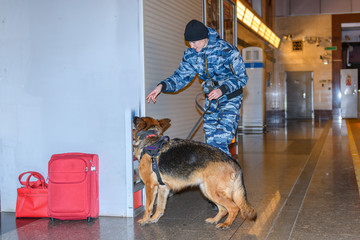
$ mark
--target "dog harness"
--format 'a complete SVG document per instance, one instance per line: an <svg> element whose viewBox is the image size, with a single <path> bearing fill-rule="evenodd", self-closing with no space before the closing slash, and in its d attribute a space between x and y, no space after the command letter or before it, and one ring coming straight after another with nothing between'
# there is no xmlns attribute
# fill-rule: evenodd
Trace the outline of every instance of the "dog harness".
<svg viewBox="0 0 360 240"><path fill-rule="evenodd" d="M157 161L160 151L162 147L165 143L169 142L170 138L167 136L163 136L157 141L153 144L145 147L141 155L140 160L145 153L151 156L152 165L152 169L155 173L157 176L158 181L160 185L165 185L163 182L161 177L160 174L158 166L158 161Z"/></svg>

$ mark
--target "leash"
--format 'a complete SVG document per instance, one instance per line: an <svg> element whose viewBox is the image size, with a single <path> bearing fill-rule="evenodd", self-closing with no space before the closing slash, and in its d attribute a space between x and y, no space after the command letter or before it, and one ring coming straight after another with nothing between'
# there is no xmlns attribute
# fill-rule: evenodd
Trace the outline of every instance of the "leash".
<svg viewBox="0 0 360 240"><path fill-rule="evenodd" d="M209 105L205 110L203 107L202 108L198 102L198 96L202 95L204 93L199 93L195 98L195 102L197 106L203 113L198 120L186 139L186 140L190 140L194 132L198 127L205 114L209 114L213 113L220 107L219 102L219 98L217 99L216 100L216 106L214 111L212 112L210 112L208 111L211 105L212 105L211 101L209 101ZM214 87L218 87L218 83L213 80L210 75L208 71L208 62L206 56L205 59L206 73L211 82L211 88L209 88L210 92L216 88ZM230 95L238 94L242 94L243 89L241 88L230 94L229 93L228 97L233 97ZM236 76L235 70L234 69L232 63L230 63L229 66L234 76L235 75ZM221 117L220 120L218 115L218 119L217 121L221 120ZM205 80L202 84L202 85L205 84ZM219 97L221 98L222 96Z"/></svg>
<svg viewBox="0 0 360 240"><path fill-rule="evenodd" d="M187 137L186 140L190 140L194 132L198 127L200 123L204 117L205 114L209 114L213 113L218 109L219 105L219 101L217 98L216 102L216 106L214 111L210 112L209 109L211 106L212 104L209 100L209 104L207 108L205 110L198 102L198 97L201 95L203 95L203 93L199 93L195 98L195 103L201 112L203 112L202 114Z"/></svg>
<svg viewBox="0 0 360 240"><path fill-rule="evenodd" d="M216 99L216 106L214 110L215 111L209 112L209 110L212 104L212 101L209 101L209 104L207 108L205 110L198 102L198 97L201 95L203 95L203 93L199 93L195 98L195 103L198 108L203 112L202 114L187 137L186 140L190 140L194 132L198 127L203 118L204 118L205 114L209 114L213 113L220 107L219 103L219 99L220 98ZM211 82L211 85L212 89L210 89L210 92L215 89L216 84L215 83L215 82L211 77L208 71L208 67L207 58L205 58L206 73ZM205 81L202 83L205 84Z"/></svg>

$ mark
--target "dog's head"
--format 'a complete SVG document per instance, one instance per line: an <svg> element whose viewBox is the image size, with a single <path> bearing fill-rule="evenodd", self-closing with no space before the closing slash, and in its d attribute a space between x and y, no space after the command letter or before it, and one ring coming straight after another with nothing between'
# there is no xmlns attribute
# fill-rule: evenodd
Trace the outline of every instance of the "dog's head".
<svg viewBox="0 0 360 240"><path fill-rule="evenodd" d="M170 121L172 120L165 118L166 119L157 120L150 117L134 117L133 122L135 128L134 135L134 139L138 136L143 132L152 131L156 132L156 135L162 135L165 130L170 126Z"/></svg>

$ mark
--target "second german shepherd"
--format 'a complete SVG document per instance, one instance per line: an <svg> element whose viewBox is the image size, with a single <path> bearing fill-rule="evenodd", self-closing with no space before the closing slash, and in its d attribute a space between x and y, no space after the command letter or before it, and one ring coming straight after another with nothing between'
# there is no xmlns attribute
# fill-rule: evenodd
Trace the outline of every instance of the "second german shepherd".
<svg viewBox="0 0 360 240"><path fill-rule="evenodd" d="M190 186L199 186L202 194L216 204L218 208L218 212L216 216L212 218L207 218L205 222L216 224L217 228L224 229L229 228L235 219L239 212L244 219L255 220L257 215L256 212L247 200L242 171L238 162L220 150L209 145L199 142L178 139L174 139L162 143L157 156L153 158L158 167L160 178L165 185L159 184L158 178L152 167L152 157L145 150L160 140L163 133L170 124L170 119L164 119L158 120L148 117L135 117L133 121L135 127L134 134L134 147L135 157L140 160L139 167L138 166L140 176L145 185L146 201L144 217L138 221L141 225L149 223L156 223L164 213L168 195L170 190L177 191ZM157 195L157 205L155 213L153 215L153 205ZM218 222L227 214L229 215L223 223Z"/></svg>

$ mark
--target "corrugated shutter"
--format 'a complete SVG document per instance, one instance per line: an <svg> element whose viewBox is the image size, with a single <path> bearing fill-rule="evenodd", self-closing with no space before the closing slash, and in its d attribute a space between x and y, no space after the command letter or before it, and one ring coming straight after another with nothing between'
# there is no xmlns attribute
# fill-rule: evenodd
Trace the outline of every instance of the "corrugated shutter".
<svg viewBox="0 0 360 240"><path fill-rule="evenodd" d="M184 30L187 23L192 19L202 20L202 0L185 0L179 1L159 0L143 0L144 27L145 74L145 93L146 95L162 80L172 75L175 69L177 69L187 47L184 38ZM156 104L150 103L145 105L145 114L158 119L167 118L171 118L171 127L166 131L166 135L171 137L186 138L201 115L196 108L195 103L195 96L202 92L199 79L195 78L191 85L176 94L165 94L163 93L158 96ZM193 139L200 141L204 141L203 129L202 124Z"/></svg>

